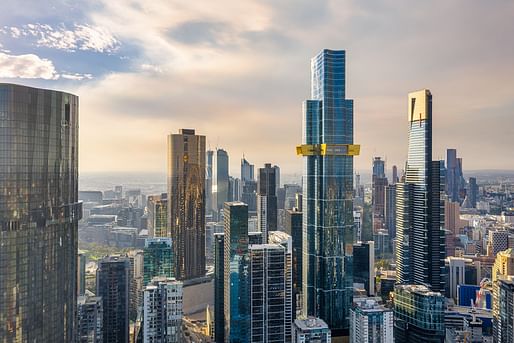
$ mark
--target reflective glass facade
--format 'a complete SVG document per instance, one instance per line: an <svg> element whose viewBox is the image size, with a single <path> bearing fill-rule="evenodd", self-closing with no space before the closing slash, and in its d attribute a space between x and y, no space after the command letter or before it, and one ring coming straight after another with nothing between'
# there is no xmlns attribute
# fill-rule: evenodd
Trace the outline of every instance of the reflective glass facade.
<svg viewBox="0 0 514 343"><path fill-rule="evenodd" d="M304 270L303 281L305 314L319 317L324 320L335 334L340 330L347 330L349 326L349 312L352 304L353 282L352 260L353 228L353 156L340 154L315 154L304 156L303 199L303 221L304 249L303 264ZM304 114L303 123L303 144L312 145L326 144L335 146L353 143L353 100L345 99L345 51L322 50L311 62L312 79L311 100L305 101L303 107Z"/></svg>
<svg viewBox="0 0 514 343"><path fill-rule="evenodd" d="M427 89L409 94L409 143L405 182L397 184L397 254L398 282L404 284L421 284L430 285L433 291L444 291L444 261L445 257L444 234L444 203L441 198L444 185L444 163L440 161L432 161L432 95Z"/></svg>
<svg viewBox="0 0 514 343"><path fill-rule="evenodd" d="M77 242L77 227L82 208L78 200L78 97L67 93L8 84L0 84L0 339L1 343L40 342L72 342L74 338L74 323L76 314Z"/></svg>
<svg viewBox="0 0 514 343"><path fill-rule="evenodd" d="M148 285L153 278L161 276L170 278L174 277L173 268L172 240L169 238L149 238L145 240L144 257L143 261L144 265L144 286Z"/></svg>
<svg viewBox="0 0 514 343"><path fill-rule="evenodd" d="M248 206L240 202L225 203L224 212L224 248L225 260L224 271L225 275L224 279L225 283L224 290L225 302L224 300L225 334L225 342L236 343L243 343L250 342L250 300L248 266L249 262L248 237Z"/></svg>
<svg viewBox="0 0 514 343"><path fill-rule="evenodd" d="M172 238L175 263L175 277L180 280L185 280L205 276L205 181L206 163L205 136L196 135L194 129L182 129L179 134L168 135L168 231L167 236Z"/></svg>

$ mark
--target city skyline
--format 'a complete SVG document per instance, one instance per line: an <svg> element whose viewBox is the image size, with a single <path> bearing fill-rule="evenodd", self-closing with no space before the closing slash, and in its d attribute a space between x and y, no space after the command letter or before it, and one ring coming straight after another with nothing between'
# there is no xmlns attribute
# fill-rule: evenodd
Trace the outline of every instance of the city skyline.
<svg viewBox="0 0 514 343"><path fill-rule="evenodd" d="M406 158L403 138L407 133L403 95L414 89L430 88L439 101L434 108L434 158L443 159L447 147L456 148L465 161L464 170L493 169L514 169L514 160L502 158L509 155L509 128L512 124L514 86L508 81L512 71L513 48L504 42L514 31L511 21L514 5L502 2L484 4L463 2L419 4L414 8L400 4L339 2L283 2L279 4L250 2L239 4L225 0L226 13L218 11L209 4L179 4L158 1L139 6L123 4L54 1L44 5L29 1L30 6L19 7L14 0L0 4L0 81L68 91L81 97L80 172L134 170L165 173L166 135L181 128L193 128L207 136L207 148L223 147L232 156L230 170L236 176L239 158L244 154L254 165L279 164L284 174L301 173L301 160L293 154L301 129L299 100L309 97L305 89L310 80L301 71L308 67L308 59L323 48L344 48L351 57L348 67L350 84L348 97L355 99L355 140L363 143L361 155L355 162L355 170L368 170L373 156L386 156L389 166L397 164L401 170ZM485 139L478 139L492 130L496 133ZM436 19L439 25L426 29ZM250 14L251 20L240 19Z"/></svg>

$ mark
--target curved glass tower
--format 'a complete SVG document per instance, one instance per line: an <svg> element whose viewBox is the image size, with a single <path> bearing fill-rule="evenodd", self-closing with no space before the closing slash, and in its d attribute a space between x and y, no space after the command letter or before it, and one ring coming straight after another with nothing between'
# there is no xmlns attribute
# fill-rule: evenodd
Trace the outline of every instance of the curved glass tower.
<svg viewBox="0 0 514 343"><path fill-rule="evenodd" d="M39 342L73 342L76 306L77 230L82 208L78 200L78 97L67 93L33 88L10 84L0 84L0 339L2 343Z"/></svg>
<svg viewBox="0 0 514 343"><path fill-rule="evenodd" d="M304 314L322 318L336 336L349 329L349 313L352 303L353 283L352 256L353 234L353 156L359 154L359 145L353 145L353 100L345 99L345 51L325 50L311 60L311 100L304 101L303 110L303 144L297 147L297 154L304 156L303 199L303 252L303 290L304 294L303 309Z"/></svg>

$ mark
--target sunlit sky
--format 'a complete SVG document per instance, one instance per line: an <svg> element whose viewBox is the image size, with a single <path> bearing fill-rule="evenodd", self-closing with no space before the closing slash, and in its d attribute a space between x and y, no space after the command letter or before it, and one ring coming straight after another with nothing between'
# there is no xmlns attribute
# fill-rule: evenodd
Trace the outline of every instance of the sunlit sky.
<svg viewBox="0 0 514 343"><path fill-rule="evenodd" d="M427 87L432 91L434 104L434 158L444 158L446 147L457 148L466 169L514 169L514 2L509 0L354 1L296 0L154 0L150 1L110 0L39 1L1 0L0 5L0 81L68 91L80 96L80 172L117 171L165 172L166 163L166 135L182 128L194 128L206 137L210 148L222 147L229 152L232 174L239 177L239 161L243 153L253 163L260 165L269 162L279 165L284 173L301 173L302 160L295 155L294 147L301 142L301 104L310 94L310 58L323 48L347 50L347 96L355 101L355 142L361 144L361 156L355 159L356 171L370 170L372 156L387 157L388 170L394 163L403 167L407 151L407 92Z"/></svg>

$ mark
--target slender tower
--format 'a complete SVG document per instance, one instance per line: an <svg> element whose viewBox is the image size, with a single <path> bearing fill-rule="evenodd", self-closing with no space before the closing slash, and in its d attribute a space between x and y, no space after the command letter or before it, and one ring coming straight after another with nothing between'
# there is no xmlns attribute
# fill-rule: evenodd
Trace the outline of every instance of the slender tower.
<svg viewBox="0 0 514 343"><path fill-rule="evenodd" d="M347 333L349 326L349 317L353 293L353 263L352 256L353 232L353 156L359 154L360 147L353 144L353 100L345 99L345 51L337 51L324 49L311 60L311 100L306 100L303 105L303 144L297 147L297 154L304 156L303 197L303 266L304 314L319 317L326 321L335 336Z"/></svg>
<svg viewBox="0 0 514 343"><path fill-rule="evenodd" d="M399 284L420 284L428 286L434 291L444 291L444 261L445 257L444 232L444 204L441 197L444 187L444 161L432 161L432 96L428 88L409 94L408 106L409 136L408 156L405 181L397 184L397 231L397 279Z"/></svg>
<svg viewBox="0 0 514 343"><path fill-rule="evenodd" d="M180 280L185 280L205 276L205 181L206 163L205 136L196 135L194 129L182 129L179 134L172 134L168 136L168 236L172 238L175 263L175 277Z"/></svg>
<svg viewBox="0 0 514 343"><path fill-rule="evenodd" d="M77 238L78 222L82 214L82 207L78 200L78 97L71 94L10 84L0 84L0 340L4 343L47 342L75 342L74 324L76 320L77 270Z"/></svg>

